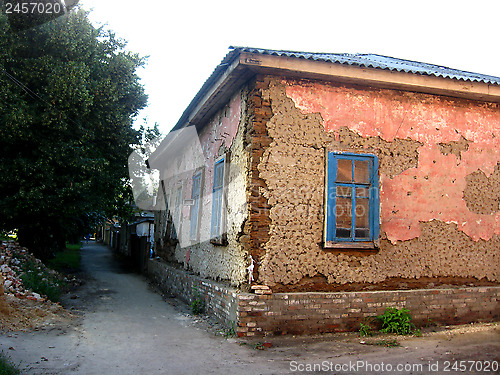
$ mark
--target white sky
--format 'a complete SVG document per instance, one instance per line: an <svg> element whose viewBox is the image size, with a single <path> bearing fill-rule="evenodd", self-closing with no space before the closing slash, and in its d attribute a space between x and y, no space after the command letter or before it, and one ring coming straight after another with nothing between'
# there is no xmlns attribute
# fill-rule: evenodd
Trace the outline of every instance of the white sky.
<svg viewBox="0 0 500 375"><path fill-rule="evenodd" d="M91 19L97 24L102 22L128 42L128 50L149 56L148 65L139 72L149 98L149 107L141 113L140 118L147 117L149 124L159 123L164 135L175 124L200 87L227 53L229 45L313 52L350 53L373 53L440 65L500 77L500 57L499 32L497 16L500 12L500 0L459 1L455 0L424 0L414 1L392 0L365 0L345 1L329 0L281 1L267 0L237 1L183 1L79 0L86 10L92 8Z"/></svg>

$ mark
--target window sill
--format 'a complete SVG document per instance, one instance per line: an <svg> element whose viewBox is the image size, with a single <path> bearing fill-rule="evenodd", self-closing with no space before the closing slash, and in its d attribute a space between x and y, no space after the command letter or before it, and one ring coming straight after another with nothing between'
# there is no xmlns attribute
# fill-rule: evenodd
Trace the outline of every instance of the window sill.
<svg viewBox="0 0 500 375"><path fill-rule="evenodd" d="M324 243L324 248L326 249L349 250L351 249L356 250L373 250L377 248L377 247L375 243L370 241L366 242L338 242L328 241Z"/></svg>

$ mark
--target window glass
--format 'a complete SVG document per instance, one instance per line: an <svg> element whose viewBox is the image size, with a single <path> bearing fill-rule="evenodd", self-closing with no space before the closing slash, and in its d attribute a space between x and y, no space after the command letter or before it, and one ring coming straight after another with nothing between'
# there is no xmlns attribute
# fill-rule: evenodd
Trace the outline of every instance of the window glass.
<svg viewBox="0 0 500 375"><path fill-rule="evenodd" d="M201 172L199 172L193 176L193 187L192 193L193 205L191 209L190 236L192 240L198 240L198 233L199 211L200 204L201 186Z"/></svg>
<svg viewBox="0 0 500 375"><path fill-rule="evenodd" d="M337 158L337 182L351 182L352 180L352 162L351 160L339 158L338 160Z"/></svg>
<svg viewBox="0 0 500 375"><path fill-rule="evenodd" d="M357 183L364 183L368 184L370 182L369 169L369 161L367 160L355 160L354 163L354 182Z"/></svg>
<svg viewBox="0 0 500 375"><path fill-rule="evenodd" d="M346 237L350 237L351 228L352 224L352 202L351 198L337 197L336 212L336 227L338 232L342 228L342 234L340 237L344 238Z"/></svg>

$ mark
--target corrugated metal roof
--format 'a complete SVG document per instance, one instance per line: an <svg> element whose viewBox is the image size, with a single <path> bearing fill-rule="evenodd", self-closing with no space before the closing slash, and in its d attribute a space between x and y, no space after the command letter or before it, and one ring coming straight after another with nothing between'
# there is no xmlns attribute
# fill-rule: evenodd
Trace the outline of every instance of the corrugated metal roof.
<svg viewBox="0 0 500 375"><path fill-rule="evenodd" d="M230 50L208 78L185 110L180 118L172 130L176 130L186 126L190 115L203 96L209 92L211 87L219 78L223 76L228 68L235 59L243 52L267 55L272 55L297 58L343 64L372 68L383 69L394 71L434 76L438 77L468 81L482 82L488 84L500 85L500 77L491 76L477 73L468 72L436 65L372 54L354 54L316 53L300 52L244 47L236 47L230 46Z"/></svg>
<svg viewBox="0 0 500 375"><path fill-rule="evenodd" d="M468 81L473 81L500 85L500 77L491 76L487 75L459 70L437 65L395 58L374 54L357 54L317 53L286 51L265 49L246 47L231 47L235 51L231 51L228 56L236 52L245 52L258 54L291 57L317 61L321 61L351 65L370 68L385 69L394 71L433 76Z"/></svg>

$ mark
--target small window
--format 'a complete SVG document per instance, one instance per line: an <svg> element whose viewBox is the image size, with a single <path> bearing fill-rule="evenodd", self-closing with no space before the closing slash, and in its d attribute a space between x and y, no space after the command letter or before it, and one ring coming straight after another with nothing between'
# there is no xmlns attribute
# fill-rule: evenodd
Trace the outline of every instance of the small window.
<svg viewBox="0 0 500 375"><path fill-rule="evenodd" d="M360 155L329 152L327 160L326 214L325 231L325 247L342 248L374 248L374 242L379 238L379 194L378 171L378 158L373 155Z"/></svg>
<svg viewBox="0 0 500 375"><path fill-rule="evenodd" d="M190 239L194 241L198 241L199 228L200 206L201 202L202 180L202 175L201 170L194 175L192 180L193 184L192 191L192 201L193 203L191 207L190 233Z"/></svg>
<svg viewBox="0 0 500 375"><path fill-rule="evenodd" d="M217 161L214 166L213 194L212 197L212 209L211 232L211 242L215 244L224 245L226 244L225 227L225 196L224 192L225 182L226 156Z"/></svg>

